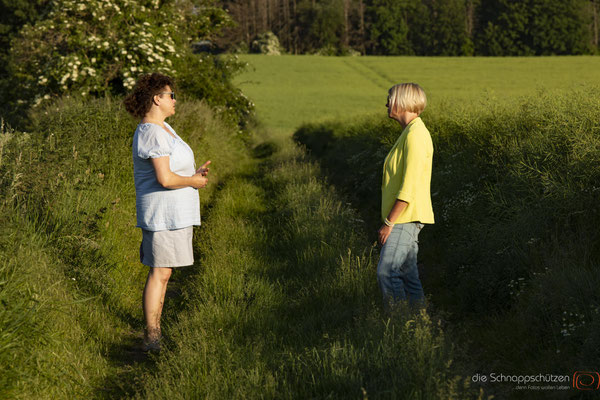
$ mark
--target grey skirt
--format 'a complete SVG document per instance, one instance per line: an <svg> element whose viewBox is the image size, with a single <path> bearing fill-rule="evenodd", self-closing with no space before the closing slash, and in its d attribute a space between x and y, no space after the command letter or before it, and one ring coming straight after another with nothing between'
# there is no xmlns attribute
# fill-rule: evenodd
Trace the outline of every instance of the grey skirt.
<svg viewBox="0 0 600 400"><path fill-rule="evenodd" d="M192 235L193 237L193 226L180 229L160 231L153 232L142 229L143 238L140 247L140 259L141 263L150 267L179 267L192 265L194 261L193 256Z"/></svg>

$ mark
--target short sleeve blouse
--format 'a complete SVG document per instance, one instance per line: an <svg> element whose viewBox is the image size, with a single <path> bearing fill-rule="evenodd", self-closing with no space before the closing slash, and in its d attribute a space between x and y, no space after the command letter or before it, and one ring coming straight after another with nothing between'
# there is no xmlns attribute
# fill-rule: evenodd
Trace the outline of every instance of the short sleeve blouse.
<svg viewBox="0 0 600 400"><path fill-rule="evenodd" d="M151 231L173 230L200 224L200 207L197 189L190 187L178 189L166 189L159 184L151 159L160 157L169 156L169 164L172 172L181 176L192 176L195 172L194 154L192 150L176 133L166 122L165 125L175 137L172 136L160 126L152 123L140 123L136 129L133 140L132 149L136 195L137 227Z"/></svg>

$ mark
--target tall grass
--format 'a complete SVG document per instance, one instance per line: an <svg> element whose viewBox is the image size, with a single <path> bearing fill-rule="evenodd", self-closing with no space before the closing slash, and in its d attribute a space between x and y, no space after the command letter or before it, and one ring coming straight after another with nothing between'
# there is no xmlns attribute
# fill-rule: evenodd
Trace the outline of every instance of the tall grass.
<svg viewBox="0 0 600 400"><path fill-rule="evenodd" d="M371 245L364 237L357 214L319 179L319 167L305 160L302 153L288 141L280 140L278 144L262 144L255 154L260 157L240 175L229 181L218 194L203 236L202 272L185 283L188 300L187 312L179 314L176 331L169 337L168 349L158 362L156 371L148 372L139 398L266 398L288 399L309 398L381 398L462 399L479 397L469 387L468 380L452 365L454 352L441 327L426 314L413 314L407 310L389 319L381 315ZM275 154L265 158L265 149L275 150Z"/></svg>
<svg viewBox="0 0 600 400"><path fill-rule="evenodd" d="M552 372L570 375L581 368L598 369L600 339L596 334L600 323L599 306L599 214L600 104L594 90L583 90L556 97L547 94L516 100L507 105L485 104L477 108L454 106L427 109L422 118L432 133L435 147L432 187L436 224L423 230L421 254L425 269L425 289L437 307L449 312L452 322L466 324L463 340L471 344L473 365L489 372L501 370L512 374ZM382 118L373 118L349 123L307 124L297 131L296 138L307 146L326 168L331 179L359 205L374 228L378 222L380 174L382 159L402 130L398 125ZM561 397L566 393L552 392L543 395ZM536 396L530 391L520 396Z"/></svg>
<svg viewBox="0 0 600 400"><path fill-rule="evenodd" d="M1 135L0 162L0 327L0 363L3 372L0 381L0 398L113 398L134 391L134 377L148 366L134 349L142 328L141 295L147 271L138 261L139 233L135 226L135 198L131 161L131 142L136 123L123 111L118 98L96 100L64 99L31 116L30 133L14 132L4 127ZM178 112L172 124L195 151L198 162L213 159L209 189L200 192L203 205L209 203L218 183L238 168L238 159L244 156L243 144L236 138L232 127L225 125L201 102L178 104Z"/></svg>

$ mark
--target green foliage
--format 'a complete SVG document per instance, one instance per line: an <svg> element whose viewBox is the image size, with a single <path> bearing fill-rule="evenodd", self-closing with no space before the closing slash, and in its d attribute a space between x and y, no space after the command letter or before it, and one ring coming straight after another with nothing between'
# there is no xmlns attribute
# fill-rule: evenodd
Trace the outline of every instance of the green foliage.
<svg viewBox="0 0 600 400"><path fill-rule="evenodd" d="M596 0L527 0L523 1L503 0L309 0L232 1L223 0L223 4L231 10L232 16L238 23L238 27L232 30L227 40L235 45L241 41L247 41L259 33L271 31L277 35L288 53L299 54L345 55L349 48L359 49L365 55L418 55L431 56L494 55L563 55L593 54L598 52L600 3Z"/></svg>
<svg viewBox="0 0 600 400"><path fill-rule="evenodd" d="M318 167L306 160L302 152L285 137L262 143L257 153L262 157L245 166L244 172L226 183L219 193L203 236L202 263L205 271L189 280L189 307L178 318L177 329L170 338L168 348L154 369L145 375L139 398L276 398L280 399L317 398L345 399L352 398L387 398L411 392L415 398L470 399L479 396L461 376L461 366L454 362L452 346L435 317L400 309L392 318L382 317L376 300L379 296L374 274L376 255L362 233L356 213L344 205L336 194L320 181Z"/></svg>
<svg viewBox="0 0 600 400"><path fill-rule="evenodd" d="M592 88L559 96L543 94L504 105L484 103L479 106L435 106L427 109L422 117L433 135L435 152L432 188L436 224L425 228L422 235L421 259L425 267L424 285L437 306L451 312L455 321L467 324L477 354L483 356L490 368L526 372L532 369L570 370L575 364L593 367L598 351L589 354L593 331L599 322L598 270L600 250L598 191L599 173L595 166L600 158L600 105ZM363 218L372 219L373 228L378 225L380 168L383 158L402 130L397 124L374 118L350 125L339 123L305 125L295 136L319 158L333 182L361 206Z"/></svg>
<svg viewBox="0 0 600 400"><path fill-rule="evenodd" d="M299 14L298 18L299 22L299 35L303 38L301 52L315 52L321 49L328 48L339 49L341 44L340 39L342 29L343 19L340 0L318 1L304 0L298 3Z"/></svg>
<svg viewBox="0 0 600 400"><path fill-rule="evenodd" d="M466 12L465 4L463 0L441 1L430 0L424 1L405 0L401 1L381 0L371 0L367 8L367 24L369 28L370 39L369 54L396 55L420 55L447 56L472 55L472 44L466 30L465 18Z"/></svg>
<svg viewBox="0 0 600 400"><path fill-rule="evenodd" d="M409 27L409 14L412 3L408 0L404 1L390 0L373 0L367 9L367 18L370 24L370 54L401 55L411 55L415 53L408 37Z"/></svg>
<svg viewBox="0 0 600 400"><path fill-rule="evenodd" d="M46 8L51 0L0 0L0 76L4 76L6 72L6 58L10 46L10 42L12 38L24 24L32 24L42 17Z"/></svg>
<svg viewBox="0 0 600 400"><path fill-rule="evenodd" d="M108 94L122 94L131 89L140 74L158 71L178 78L183 59L190 60L191 54L189 43L196 38L210 38L231 22L226 13L211 0L168 1L150 0L141 1L121 0L54 0L49 3L49 11L31 24L24 25L12 42L9 56L8 75L1 83L3 91L3 115L14 121L22 117L25 110L64 95L81 96L96 96ZM231 84L225 81L231 77L232 62L215 62L207 77L199 78L204 82L216 80L215 84L230 88ZM239 94L226 95L225 91L205 90L202 94L212 104L231 106ZM183 71L188 81L190 71ZM239 113L247 114L247 106ZM224 68L219 74L218 68Z"/></svg>
<svg viewBox="0 0 600 400"><path fill-rule="evenodd" d="M0 321L0 363L3 373L0 379L0 397L22 399L62 399L104 397L110 398L123 397L135 391L135 379L147 365L136 347L141 339L142 317L140 302L147 269L139 263L139 230L135 228L135 197L131 161L131 141L136 122L123 110L120 99L89 99L84 101L68 98L42 107L32 114L32 128L29 134L3 129L0 138ZM195 151L198 162L212 159L210 186L199 193L205 208L218 183L238 168L244 153L243 145L232 130L204 103L181 101L171 124ZM169 300L167 307L174 311L178 302Z"/></svg>
<svg viewBox="0 0 600 400"><path fill-rule="evenodd" d="M217 56L202 54L188 54L176 63L178 74L177 84L183 93L190 98L203 99L231 122L239 127L241 133L245 131L255 122L254 115L254 104L243 94L241 90L233 85L232 78L248 65L243 62L239 61L238 57L225 55Z"/></svg>
<svg viewBox="0 0 600 400"><path fill-rule="evenodd" d="M281 51L279 41L276 35L271 32L267 32L258 35L256 39L252 42L251 49L253 53L256 53L270 55L280 55Z"/></svg>
<svg viewBox="0 0 600 400"><path fill-rule="evenodd" d="M163 2L174 5L174 12L184 19L184 23L177 28L181 29L178 34L181 36L180 40L189 42L200 39L213 39L221 34L222 29L232 27L234 23L225 10L220 5L218 0L168 0Z"/></svg>
<svg viewBox="0 0 600 400"><path fill-rule="evenodd" d="M12 70L21 95L17 99L36 105L53 97L68 93L77 93L83 96L91 94L120 93L132 88L138 74L151 71L173 74L173 62L179 55L173 38L183 17L178 21L175 14L165 6L160 7L158 1L135 2L127 0L93 1L55 0L50 11L45 18L34 25L25 25L13 43L11 54Z"/></svg>
<svg viewBox="0 0 600 400"><path fill-rule="evenodd" d="M432 0L416 1L415 9L410 18L410 27L409 36L412 48L415 54L419 55L444 56L472 55L472 44L466 29L466 9L464 0L448 0L442 1Z"/></svg>
<svg viewBox="0 0 600 400"><path fill-rule="evenodd" d="M597 50L593 48L592 32L590 28L592 24L592 16L590 12L590 2L586 0L532 0L517 2L506 0L490 0L481 2L481 23L476 38L476 49L478 54L497 56L514 55L589 54Z"/></svg>

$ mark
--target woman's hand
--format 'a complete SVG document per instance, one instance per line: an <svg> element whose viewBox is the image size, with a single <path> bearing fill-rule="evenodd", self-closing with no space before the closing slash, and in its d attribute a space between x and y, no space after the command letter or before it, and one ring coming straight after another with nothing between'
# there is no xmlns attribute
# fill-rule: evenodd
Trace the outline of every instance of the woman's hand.
<svg viewBox="0 0 600 400"><path fill-rule="evenodd" d="M174 173L170 170L169 156L163 156L165 157L152 158L152 163L155 169L157 180L162 187L169 189L178 189L186 187L203 188L207 185L208 181L206 177L208 170L207 166L210 162L205 163L193 176L181 176Z"/></svg>
<svg viewBox="0 0 600 400"><path fill-rule="evenodd" d="M205 177L208 173L210 169L209 167L207 166L211 164L211 162L210 160L205 163L198 169L196 171L197 174L200 174Z"/></svg>
<svg viewBox="0 0 600 400"><path fill-rule="evenodd" d="M196 174L191 177L192 182L191 186L197 189L203 188L206 186L208 182L208 178L205 177L201 172L197 172Z"/></svg>
<svg viewBox="0 0 600 400"><path fill-rule="evenodd" d="M387 240L387 239L391 233L394 226L390 226L383 224L378 231L378 239L381 246L383 246Z"/></svg>

